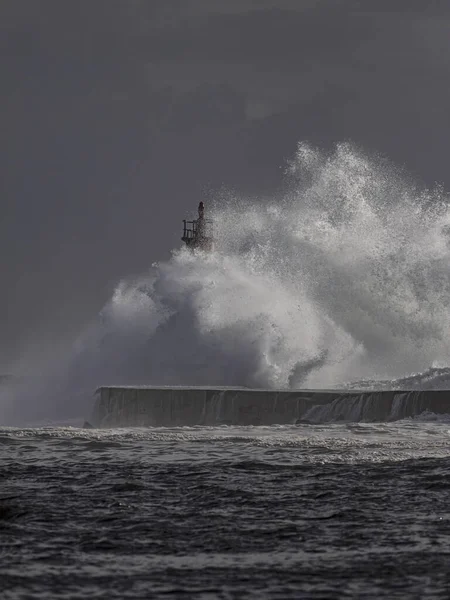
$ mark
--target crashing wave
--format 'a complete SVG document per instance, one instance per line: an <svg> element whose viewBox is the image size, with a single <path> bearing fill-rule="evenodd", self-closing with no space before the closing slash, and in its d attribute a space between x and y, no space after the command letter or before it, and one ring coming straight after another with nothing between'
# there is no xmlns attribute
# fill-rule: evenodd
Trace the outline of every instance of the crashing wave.
<svg viewBox="0 0 450 600"><path fill-rule="evenodd" d="M256 202L223 194L215 199L211 210L215 223L215 253L175 249L170 260L154 265L146 275L120 282L98 319L80 336L73 351L65 358L64 379L58 396L66 403L68 393L86 406L92 390L101 384L210 385L292 390L301 388L434 389L449 387L450 329L450 205L442 188L422 189L385 160L367 155L348 144L339 144L331 154L301 143L295 156L288 164L286 190L277 197Z"/></svg>
<svg viewBox="0 0 450 600"><path fill-rule="evenodd" d="M349 145L340 143L333 154L324 154L302 143L289 166L289 189L280 197L255 204L234 198L217 200L214 210L216 250L213 254L175 250L170 261L154 265L150 273L135 281L121 282L93 328L80 340L79 373L86 373L87 363L91 379L100 382L211 385L233 385L266 388L298 388L357 387L385 389L446 387L449 369L429 367L434 364L447 365L450 348L448 317L450 306L450 208L442 189L421 190L386 161L366 156Z"/></svg>

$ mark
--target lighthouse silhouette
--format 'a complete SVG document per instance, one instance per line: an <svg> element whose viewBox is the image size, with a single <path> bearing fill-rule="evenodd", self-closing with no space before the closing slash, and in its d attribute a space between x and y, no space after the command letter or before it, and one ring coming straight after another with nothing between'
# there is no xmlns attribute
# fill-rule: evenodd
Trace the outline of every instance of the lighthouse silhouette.
<svg viewBox="0 0 450 600"><path fill-rule="evenodd" d="M182 241L192 250L198 249L209 252L214 250L214 242L212 234L212 221L208 219L205 219L205 209L203 201L201 201L198 206L198 219L190 221L183 220L183 232Z"/></svg>

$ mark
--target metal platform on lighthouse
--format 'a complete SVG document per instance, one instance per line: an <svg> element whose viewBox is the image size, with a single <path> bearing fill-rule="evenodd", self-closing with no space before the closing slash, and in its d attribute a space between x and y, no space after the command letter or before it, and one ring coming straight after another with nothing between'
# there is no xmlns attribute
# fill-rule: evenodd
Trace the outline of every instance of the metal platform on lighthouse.
<svg viewBox="0 0 450 600"><path fill-rule="evenodd" d="M191 221L183 220L183 231L182 240L190 249L200 249L206 251L211 251L214 249L213 226L213 221L205 218L204 213L205 211L203 202L200 202L198 208L198 219L193 220Z"/></svg>

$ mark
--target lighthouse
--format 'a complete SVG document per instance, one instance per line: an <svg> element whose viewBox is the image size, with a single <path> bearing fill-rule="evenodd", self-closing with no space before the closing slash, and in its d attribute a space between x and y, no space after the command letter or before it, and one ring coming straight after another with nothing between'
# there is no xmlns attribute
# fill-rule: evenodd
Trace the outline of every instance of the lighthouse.
<svg viewBox="0 0 450 600"><path fill-rule="evenodd" d="M201 201L198 206L198 219L190 221L183 220L183 232L182 241L191 249L200 249L208 252L214 250L214 243L212 233L212 221L205 218L205 210L204 203Z"/></svg>

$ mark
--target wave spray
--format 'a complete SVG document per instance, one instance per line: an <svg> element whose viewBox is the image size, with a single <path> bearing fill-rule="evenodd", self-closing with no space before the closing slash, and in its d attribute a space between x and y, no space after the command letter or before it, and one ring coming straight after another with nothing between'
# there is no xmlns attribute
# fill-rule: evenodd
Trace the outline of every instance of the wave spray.
<svg viewBox="0 0 450 600"><path fill-rule="evenodd" d="M420 187L384 159L368 156L349 144L340 144L329 154L301 143L286 170L286 192L268 201L251 202L231 196L217 200L208 208L215 225L215 251L208 253L183 248L173 251L171 260L154 265L143 277L121 282L95 322L80 336L68 361L65 388L91 394L97 385L127 384L245 386L263 388L400 387L405 376L409 387L448 387L450 339L450 205L441 187L430 190Z"/></svg>
<svg viewBox="0 0 450 600"><path fill-rule="evenodd" d="M300 143L295 158L288 164L289 187L282 197L253 204L231 197L214 204L216 250L212 253L175 250L170 261L153 266L151 272L136 281L121 282L100 316L100 322L79 340L78 376L96 379L96 383L136 383L237 386L273 388L339 387L358 380L362 387L371 385L367 380L394 379L426 371L431 367L447 367L450 347L450 207L442 189L420 189L386 161L366 156L348 144L340 144L330 155Z"/></svg>

